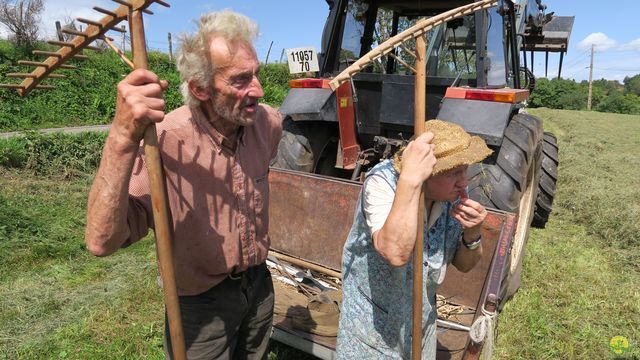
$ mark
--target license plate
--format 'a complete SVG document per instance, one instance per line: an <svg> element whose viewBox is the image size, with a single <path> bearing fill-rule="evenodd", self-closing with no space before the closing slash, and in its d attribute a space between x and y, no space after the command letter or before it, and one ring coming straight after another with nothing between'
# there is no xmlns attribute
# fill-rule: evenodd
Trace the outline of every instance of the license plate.
<svg viewBox="0 0 640 360"><path fill-rule="evenodd" d="M309 72L315 72L319 71L319 67L318 62L317 55L313 47L303 47L297 48L286 49L289 68L291 74Z"/></svg>

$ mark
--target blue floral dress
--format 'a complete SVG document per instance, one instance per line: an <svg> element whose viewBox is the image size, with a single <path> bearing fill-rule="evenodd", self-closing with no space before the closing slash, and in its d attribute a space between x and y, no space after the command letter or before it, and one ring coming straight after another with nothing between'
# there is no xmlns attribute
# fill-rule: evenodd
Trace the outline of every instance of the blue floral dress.
<svg viewBox="0 0 640 360"><path fill-rule="evenodd" d="M343 297L337 343L337 359L409 359L411 354L412 310L412 283L413 261L404 266L392 267L374 248L371 231L366 221L362 203L364 191L364 186L357 204L351 231L344 246L342 262L343 286ZM430 229L424 226L423 282L424 282L422 341L422 359L435 359L437 342L435 321L437 316L435 296L437 288L443 281L447 265L451 263L461 239L462 231L460 223L448 215L453 203L443 203L442 213ZM393 169L391 162L387 160L375 166L366 177L380 176L391 185L395 192L399 174Z"/></svg>

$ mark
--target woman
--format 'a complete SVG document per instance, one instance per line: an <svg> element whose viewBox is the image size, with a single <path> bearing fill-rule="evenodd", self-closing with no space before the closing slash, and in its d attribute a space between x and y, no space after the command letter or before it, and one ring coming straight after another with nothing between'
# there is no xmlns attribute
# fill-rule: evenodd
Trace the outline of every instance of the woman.
<svg viewBox="0 0 640 360"><path fill-rule="evenodd" d="M469 271L482 256L480 229L486 214L485 208L477 202L468 198L466 192L467 183L466 172L468 165L481 161L492 153L481 138L470 136L458 125L438 120L426 121L424 134L408 144L402 152L393 159L384 161L373 168L365 180L354 218L354 223L344 247L342 264L343 278L343 300L339 326L337 350L338 358L345 359L364 358L409 358L411 354L412 304L412 256L418 224L417 216L421 189L424 183L425 217L423 225L424 231L423 278L424 284L422 350L422 359L435 359L437 342L435 328L437 314L435 304L436 289L444 279L447 265L452 263L460 271Z"/></svg>

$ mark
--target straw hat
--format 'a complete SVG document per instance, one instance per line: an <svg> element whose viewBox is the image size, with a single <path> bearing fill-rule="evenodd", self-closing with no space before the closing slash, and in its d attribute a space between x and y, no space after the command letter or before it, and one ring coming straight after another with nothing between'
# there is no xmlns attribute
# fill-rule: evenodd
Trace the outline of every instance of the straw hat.
<svg viewBox="0 0 640 360"><path fill-rule="evenodd" d="M440 120L434 119L425 122L425 132L432 132L434 135L432 142L435 146L434 154L437 161L432 172L435 175L462 165L468 165L479 162L489 156L493 151L488 148L483 140L477 136L471 136L460 126L452 123ZM394 155L393 161L393 165L396 171L400 173L403 148Z"/></svg>

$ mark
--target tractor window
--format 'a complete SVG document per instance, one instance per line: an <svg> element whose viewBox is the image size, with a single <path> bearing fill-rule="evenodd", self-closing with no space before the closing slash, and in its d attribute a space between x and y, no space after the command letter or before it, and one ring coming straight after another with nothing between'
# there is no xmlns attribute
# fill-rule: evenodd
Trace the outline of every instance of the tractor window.
<svg viewBox="0 0 640 360"><path fill-rule="evenodd" d="M363 36L366 22L366 16L369 5L366 2L357 0L351 0L347 5L344 28L340 54L339 55L340 67L343 68L359 58L361 53L361 40Z"/></svg>
<svg viewBox="0 0 640 360"><path fill-rule="evenodd" d="M463 79L469 79L476 78L476 61L475 20L474 16L470 15L460 19L456 19L440 26L430 33L428 39L428 54L427 61L428 75L432 76L448 78L454 78L459 77Z"/></svg>
<svg viewBox="0 0 640 360"><path fill-rule="evenodd" d="M427 34L427 69L428 76L451 78L459 76L464 79L476 78L475 45L475 23L474 16L469 16L430 30ZM409 28L426 17L415 17L399 16L389 9L379 8L377 14L372 47L376 47L393 36ZM395 49L390 55L381 57L378 61L373 64L373 72L382 72L398 74L413 74L413 69L415 65L415 40L411 39Z"/></svg>
<svg viewBox="0 0 640 360"><path fill-rule="evenodd" d="M487 85L490 87L502 87L506 86L506 74L505 53L503 41L504 38L503 33L504 32L502 16L497 11L497 7L489 9L489 13L487 39Z"/></svg>

